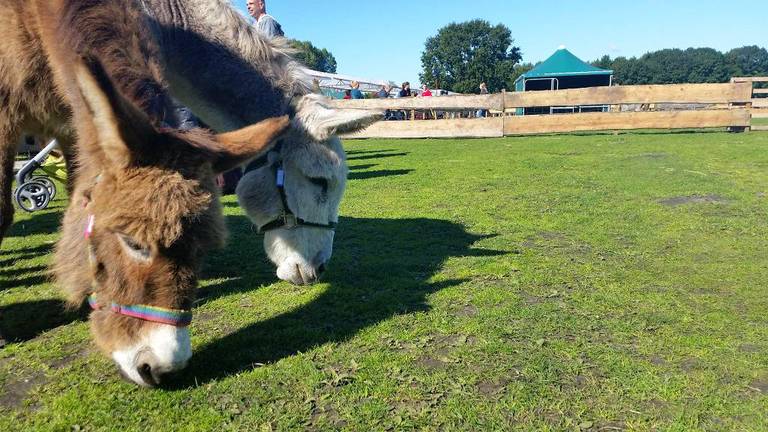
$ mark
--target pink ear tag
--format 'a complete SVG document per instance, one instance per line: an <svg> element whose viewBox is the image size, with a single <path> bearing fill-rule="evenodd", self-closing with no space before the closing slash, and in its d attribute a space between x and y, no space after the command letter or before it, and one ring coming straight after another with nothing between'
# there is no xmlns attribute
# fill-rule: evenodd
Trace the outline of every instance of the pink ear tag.
<svg viewBox="0 0 768 432"><path fill-rule="evenodd" d="M92 214L88 216L86 227L84 233L85 239L89 239L93 232L94 227L95 223L95 215Z"/></svg>

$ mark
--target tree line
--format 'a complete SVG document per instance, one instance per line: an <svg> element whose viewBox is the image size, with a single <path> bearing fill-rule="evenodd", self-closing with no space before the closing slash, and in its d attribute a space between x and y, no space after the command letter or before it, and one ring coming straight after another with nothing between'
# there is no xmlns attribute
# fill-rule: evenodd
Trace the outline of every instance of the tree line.
<svg viewBox="0 0 768 432"><path fill-rule="evenodd" d="M613 59L607 55L591 63L597 67L614 70L614 81L621 85L697 83L718 83L729 82L732 76L768 76L768 49L756 46L745 46L723 53L711 48L665 49L647 53L639 57L618 57Z"/></svg>

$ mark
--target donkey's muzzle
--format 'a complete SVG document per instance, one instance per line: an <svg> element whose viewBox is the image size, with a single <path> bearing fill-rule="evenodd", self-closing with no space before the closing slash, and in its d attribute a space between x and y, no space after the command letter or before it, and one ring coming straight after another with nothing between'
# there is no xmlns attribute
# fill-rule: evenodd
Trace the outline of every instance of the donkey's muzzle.
<svg viewBox="0 0 768 432"><path fill-rule="evenodd" d="M168 374L182 370L186 367L191 356L191 346L188 329L164 325L156 325L144 336L143 340L131 347L111 353L113 358L119 367L122 376L128 380L140 386L154 388L161 384Z"/></svg>

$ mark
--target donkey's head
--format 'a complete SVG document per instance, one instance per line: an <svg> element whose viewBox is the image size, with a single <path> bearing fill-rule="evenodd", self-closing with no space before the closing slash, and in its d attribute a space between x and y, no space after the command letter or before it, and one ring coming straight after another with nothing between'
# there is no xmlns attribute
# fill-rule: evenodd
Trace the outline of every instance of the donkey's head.
<svg viewBox="0 0 768 432"><path fill-rule="evenodd" d="M326 107L319 96L307 95L300 98L294 107L295 113L291 126L268 155L250 165L236 190L239 202L253 222L264 234L264 246L269 258L277 267L277 276L281 279L300 285L315 283L324 271L331 256L335 226L338 220L338 210L346 184L347 170L345 152L336 134L352 132L366 127L383 116L378 112L355 110L337 110Z"/></svg>
<svg viewBox="0 0 768 432"><path fill-rule="evenodd" d="M125 377L140 385L153 386L159 383L162 375L184 367L192 353L187 327L202 257L208 251L223 244L225 229L214 179L216 175L265 152L289 123L287 117L270 119L237 131L215 136L201 130L182 132L158 129L142 109L120 92L98 63L74 67L81 97L81 109L75 109L81 152L79 163L83 167L65 225L74 223L78 227L65 231L64 246L84 248L88 257L84 269L73 269L61 264L67 257L59 257L58 273L79 272L91 287L91 326L97 345L114 359ZM65 254L60 246L58 253Z"/></svg>

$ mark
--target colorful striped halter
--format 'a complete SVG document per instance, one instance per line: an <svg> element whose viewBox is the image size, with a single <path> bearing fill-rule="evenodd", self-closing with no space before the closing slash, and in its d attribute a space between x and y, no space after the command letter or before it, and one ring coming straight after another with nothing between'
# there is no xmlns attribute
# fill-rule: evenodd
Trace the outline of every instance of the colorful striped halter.
<svg viewBox="0 0 768 432"><path fill-rule="evenodd" d="M144 305L122 305L115 302L111 302L108 308L110 311L117 314L152 322L170 325L177 327L185 327L191 324L192 314L191 310L184 310L168 309L154 306ZM92 309L97 310L102 309L102 305L98 305L96 292L88 296L88 301Z"/></svg>
<svg viewBox="0 0 768 432"><path fill-rule="evenodd" d="M147 305L122 305L115 302L111 302L108 307L110 311L117 314L147 321L169 325L177 327L185 327L190 325L192 318L192 314L191 310L183 310L169 309ZM86 226L84 230L84 237L89 244L89 247L95 224L95 215L89 214L86 222ZM103 308L97 301L97 295L94 291L88 298L88 302L92 309L99 310ZM93 261L93 256L89 252L89 260Z"/></svg>

